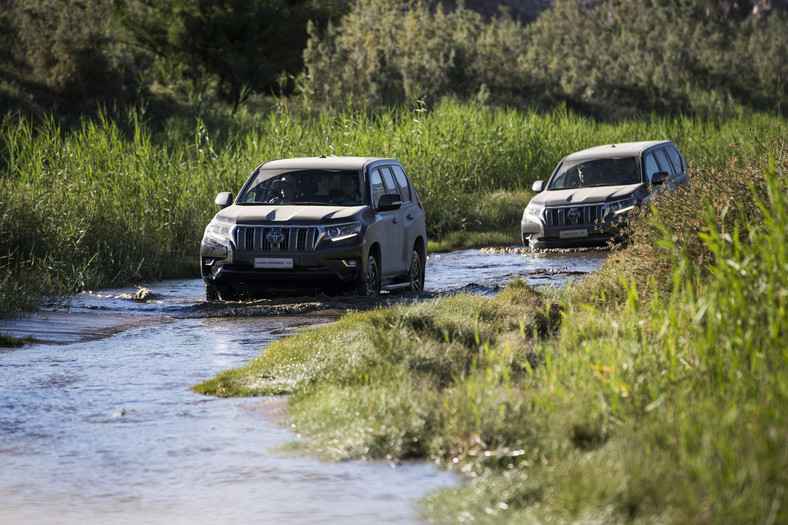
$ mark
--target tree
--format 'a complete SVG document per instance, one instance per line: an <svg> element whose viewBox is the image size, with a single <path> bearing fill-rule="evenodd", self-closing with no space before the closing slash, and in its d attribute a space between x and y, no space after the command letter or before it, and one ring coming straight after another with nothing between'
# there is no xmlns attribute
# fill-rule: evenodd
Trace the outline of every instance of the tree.
<svg viewBox="0 0 788 525"><path fill-rule="evenodd" d="M285 94L279 81L282 71L294 76L303 69L302 51L306 45L308 20L324 27L330 20L340 16L347 6L340 0L119 0L116 9L118 21L131 32L137 44L149 51L154 58L158 80L168 83L186 82L196 86L214 83L219 97L237 107L245 90L263 93Z"/></svg>
<svg viewBox="0 0 788 525"><path fill-rule="evenodd" d="M415 97L435 99L448 94L464 98L475 94L479 86L473 69L477 58L476 43L484 23L481 16L462 7L448 14L433 0L358 0L351 11L336 25L323 32L311 27L305 57L311 93L316 99L332 104L342 104L348 98L371 107L402 103Z"/></svg>
<svg viewBox="0 0 788 525"><path fill-rule="evenodd" d="M20 51L31 71L29 79L53 90L57 97L71 103L92 100L105 100L120 97L124 88L124 71L127 65L126 57L116 44L110 13L111 0L28 0L13 4L12 13Z"/></svg>

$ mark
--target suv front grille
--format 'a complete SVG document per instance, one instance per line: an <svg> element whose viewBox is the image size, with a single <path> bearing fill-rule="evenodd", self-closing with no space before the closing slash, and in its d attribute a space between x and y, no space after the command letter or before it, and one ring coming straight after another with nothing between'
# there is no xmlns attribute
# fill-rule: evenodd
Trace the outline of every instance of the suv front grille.
<svg viewBox="0 0 788 525"><path fill-rule="evenodd" d="M559 207L545 208L544 215L545 225L551 226L593 225L604 221L606 209L604 204L596 204L594 205Z"/></svg>
<svg viewBox="0 0 788 525"><path fill-rule="evenodd" d="M318 228L313 226L278 227L263 226L237 226L234 233L234 240L237 248L242 251L279 251L302 252L314 250L318 239Z"/></svg>

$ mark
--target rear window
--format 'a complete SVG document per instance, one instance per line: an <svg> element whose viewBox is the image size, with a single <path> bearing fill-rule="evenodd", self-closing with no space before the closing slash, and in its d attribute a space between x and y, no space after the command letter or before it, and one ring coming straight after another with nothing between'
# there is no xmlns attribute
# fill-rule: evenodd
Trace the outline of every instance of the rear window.
<svg viewBox="0 0 788 525"><path fill-rule="evenodd" d="M380 170L376 168L370 174L370 185L373 205L376 206L379 201L380 197L386 192Z"/></svg>
<svg viewBox="0 0 788 525"><path fill-rule="evenodd" d="M673 164L675 173L679 174L684 172L686 168L686 165L683 158L679 152L676 148L672 146L668 146L666 149L667 154L670 161Z"/></svg>
<svg viewBox="0 0 788 525"><path fill-rule="evenodd" d="M401 197L403 202L411 202L410 187L409 182L403 168L400 166L396 165L392 167L396 180L398 184Z"/></svg>

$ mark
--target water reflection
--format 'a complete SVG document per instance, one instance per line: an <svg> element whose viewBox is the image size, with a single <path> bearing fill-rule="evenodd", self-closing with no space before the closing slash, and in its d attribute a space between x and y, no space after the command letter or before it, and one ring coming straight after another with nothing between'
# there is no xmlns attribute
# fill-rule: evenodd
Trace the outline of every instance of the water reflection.
<svg viewBox="0 0 788 525"><path fill-rule="evenodd" d="M0 461L4 475L0 479L0 523L190 523L407 523L417 516L411 503L435 487L458 482L453 476L426 464L407 464L396 469L385 463L328 463L313 458L280 456L272 449L297 437L258 406L260 399L219 399L193 394L187 387L253 357L271 336L271 331L304 319L187 319L129 330L113 337L69 345L35 345L3 355L0 376L3 392L0 406Z"/></svg>

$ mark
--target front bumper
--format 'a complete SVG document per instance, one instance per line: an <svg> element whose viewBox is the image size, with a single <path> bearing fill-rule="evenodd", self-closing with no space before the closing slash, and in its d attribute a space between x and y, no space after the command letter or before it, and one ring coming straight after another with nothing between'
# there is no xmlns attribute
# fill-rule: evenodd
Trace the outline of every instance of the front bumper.
<svg viewBox="0 0 788 525"><path fill-rule="evenodd" d="M237 290L250 289L330 289L338 287L346 287L354 284L360 273L365 255L365 244L357 244L334 246L319 246L315 252L300 252L278 251L271 252L251 251L239 251L228 245L204 240L201 246L201 272L203 280L207 283L220 287L230 286ZM255 268L255 259L264 258L272 266L265 268ZM275 262L280 261L292 261L292 268L277 268Z"/></svg>
<svg viewBox="0 0 788 525"><path fill-rule="evenodd" d="M602 246L610 242L621 238L626 222L622 220L608 221L596 224L550 226L525 220L521 220L521 232L524 245L536 248L569 248Z"/></svg>

